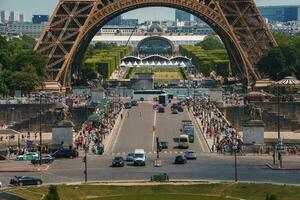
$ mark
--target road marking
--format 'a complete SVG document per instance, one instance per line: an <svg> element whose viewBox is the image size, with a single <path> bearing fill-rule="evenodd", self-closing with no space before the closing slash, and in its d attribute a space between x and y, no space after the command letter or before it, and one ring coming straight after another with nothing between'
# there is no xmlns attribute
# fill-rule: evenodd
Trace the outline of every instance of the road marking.
<svg viewBox="0 0 300 200"><path fill-rule="evenodd" d="M153 126L153 130L152 145L152 151L154 151L155 139L156 124L157 113L154 109L154 117Z"/></svg>
<svg viewBox="0 0 300 200"><path fill-rule="evenodd" d="M168 152L171 154L174 152L170 151Z"/></svg>
<svg viewBox="0 0 300 200"><path fill-rule="evenodd" d="M113 145L111 149L111 151L113 151L117 142L118 138L120 134L120 130L122 129L125 119L123 118L121 121L121 123L117 132L117 135L114 141ZM126 113L125 111L124 115L125 117L128 111L126 109Z"/></svg>
<svg viewBox="0 0 300 200"><path fill-rule="evenodd" d="M152 152L147 153L150 154L152 154Z"/></svg>
<svg viewBox="0 0 300 200"><path fill-rule="evenodd" d="M176 154L179 152L175 151L175 155Z"/></svg>
<svg viewBox="0 0 300 200"><path fill-rule="evenodd" d="M195 131L195 133L197 136L198 141L200 146L202 150L202 152L205 152L203 145L201 142L200 135L199 137L198 131ZM196 125L199 131L199 129L198 124L194 124L196 123L194 121L196 120L192 117L191 117L190 113L188 110L188 115L190 119L190 121L191 119L195 128L196 128Z"/></svg>
<svg viewBox="0 0 300 200"><path fill-rule="evenodd" d="M124 153L123 151L122 155L126 155L125 151Z"/></svg>

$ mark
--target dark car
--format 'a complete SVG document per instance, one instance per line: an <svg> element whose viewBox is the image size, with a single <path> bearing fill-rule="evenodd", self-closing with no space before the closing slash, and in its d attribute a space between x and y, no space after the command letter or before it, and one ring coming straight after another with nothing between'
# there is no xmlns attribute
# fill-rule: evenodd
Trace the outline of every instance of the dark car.
<svg viewBox="0 0 300 200"><path fill-rule="evenodd" d="M4 155L0 155L0 160L6 160L6 157Z"/></svg>
<svg viewBox="0 0 300 200"><path fill-rule="evenodd" d="M15 176L15 178L11 179L10 182L11 185L19 186L28 185L39 185L43 183L43 181L41 179L28 176Z"/></svg>
<svg viewBox="0 0 300 200"><path fill-rule="evenodd" d="M159 107L158 110L159 113L164 113L165 111L164 107Z"/></svg>
<svg viewBox="0 0 300 200"><path fill-rule="evenodd" d="M185 164L187 161L185 157L181 155L175 157L175 162L173 163L178 164Z"/></svg>
<svg viewBox="0 0 300 200"><path fill-rule="evenodd" d="M134 106L138 106L138 101L134 100L132 102L131 100L131 105Z"/></svg>
<svg viewBox="0 0 300 200"><path fill-rule="evenodd" d="M179 112L183 112L184 111L182 107L183 106L177 106L178 113Z"/></svg>
<svg viewBox="0 0 300 200"><path fill-rule="evenodd" d="M178 110L174 108L173 110L172 108L172 114L178 114Z"/></svg>
<svg viewBox="0 0 300 200"><path fill-rule="evenodd" d="M115 157L112 161L112 166L115 167L124 167L124 161L123 157Z"/></svg>
<svg viewBox="0 0 300 200"><path fill-rule="evenodd" d="M161 141L160 143L159 141L159 145L161 149L168 149L168 142Z"/></svg>
<svg viewBox="0 0 300 200"><path fill-rule="evenodd" d="M44 164L52 164L50 163L54 162L54 160L52 156L50 155L42 155L41 163ZM38 158L36 159L31 160L31 163L34 164L38 164L40 163L40 159Z"/></svg>
<svg viewBox="0 0 300 200"><path fill-rule="evenodd" d="M126 102L124 105L125 109L130 109L132 106L131 102Z"/></svg>
<svg viewBox="0 0 300 200"><path fill-rule="evenodd" d="M60 149L56 151L51 155L54 158L73 158L78 157L78 152L74 149Z"/></svg>
<svg viewBox="0 0 300 200"><path fill-rule="evenodd" d="M126 161L129 162L133 162L134 160L134 154L135 153L132 152L128 153L128 154L126 158Z"/></svg>

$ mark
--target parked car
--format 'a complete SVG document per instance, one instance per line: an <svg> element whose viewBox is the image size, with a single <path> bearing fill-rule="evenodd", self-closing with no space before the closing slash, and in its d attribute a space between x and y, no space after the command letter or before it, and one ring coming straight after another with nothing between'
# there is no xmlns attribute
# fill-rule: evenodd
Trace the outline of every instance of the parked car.
<svg viewBox="0 0 300 200"><path fill-rule="evenodd" d="M134 106L138 106L138 101L134 100L132 102L131 100L131 105Z"/></svg>
<svg viewBox="0 0 300 200"><path fill-rule="evenodd" d="M37 152L28 152L22 155L18 155L16 158L16 160L20 161L25 160L30 160L37 159L39 155Z"/></svg>
<svg viewBox="0 0 300 200"><path fill-rule="evenodd" d="M131 102L125 102L124 105L125 109L131 109L132 105Z"/></svg>
<svg viewBox="0 0 300 200"><path fill-rule="evenodd" d="M6 157L4 155L0 155L0 160L6 160Z"/></svg>
<svg viewBox="0 0 300 200"><path fill-rule="evenodd" d="M132 152L128 153L128 154L126 158L126 161L129 162L133 162L134 160L134 154L135 153Z"/></svg>
<svg viewBox="0 0 300 200"><path fill-rule="evenodd" d="M186 151L185 151L184 155L186 159L191 160L196 160L197 158L196 152L192 150L188 150Z"/></svg>
<svg viewBox="0 0 300 200"><path fill-rule="evenodd" d="M115 167L124 167L124 161L123 157L115 157L112 161L112 166Z"/></svg>
<svg viewBox="0 0 300 200"><path fill-rule="evenodd" d="M164 113L165 111L164 107L159 107L158 110L159 113Z"/></svg>
<svg viewBox="0 0 300 200"><path fill-rule="evenodd" d="M154 182L165 182L169 181L169 177L167 173L161 173L159 174L155 174L151 176L150 181L152 182L156 181Z"/></svg>
<svg viewBox="0 0 300 200"><path fill-rule="evenodd" d="M41 161L43 161L40 163L45 164L50 164L55 161L54 160L54 159L51 155L47 154L46 155L42 155L42 157ZM31 160L31 163L34 164L39 164L40 160L38 157L37 159L35 159Z"/></svg>
<svg viewBox="0 0 300 200"><path fill-rule="evenodd" d="M11 185L19 186L28 185L39 185L43 183L43 181L41 179L28 176L15 176L15 178L11 179L10 182Z"/></svg>
<svg viewBox="0 0 300 200"><path fill-rule="evenodd" d="M178 114L178 110L174 108L173 110L172 108L172 114Z"/></svg>
<svg viewBox="0 0 300 200"><path fill-rule="evenodd" d="M78 152L74 149L60 149L56 151L51 155L54 158L72 158L70 159L77 157L78 157Z"/></svg>
<svg viewBox="0 0 300 200"><path fill-rule="evenodd" d="M159 145L161 149L168 149L168 142L162 141L158 143L160 144Z"/></svg>
<svg viewBox="0 0 300 200"><path fill-rule="evenodd" d="M178 164L185 164L187 161L185 157L181 155L175 157L175 162L173 163Z"/></svg>
<svg viewBox="0 0 300 200"><path fill-rule="evenodd" d="M0 180L0 189L2 186L2 182Z"/></svg>

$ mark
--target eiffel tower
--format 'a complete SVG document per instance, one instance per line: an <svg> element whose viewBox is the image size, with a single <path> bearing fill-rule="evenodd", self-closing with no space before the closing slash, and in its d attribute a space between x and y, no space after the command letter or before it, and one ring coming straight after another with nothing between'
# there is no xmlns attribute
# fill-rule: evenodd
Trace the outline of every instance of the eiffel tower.
<svg viewBox="0 0 300 200"><path fill-rule="evenodd" d="M268 49L277 45L263 18L260 14L253 0L60 0L47 26L35 46L35 50L43 55L47 60L46 74L49 80L56 81L66 86L68 82L69 75L74 71L79 64L83 56L85 51L94 35L98 32L100 28L113 18L128 11L145 7L161 6L174 8L186 11L200 18L210 26L219 36L222 40L228 52L231 62L233 74L241 78L245 78L249 83L255 80L259 80L261 77L256 67L257 62L266 53Z"/></svg>

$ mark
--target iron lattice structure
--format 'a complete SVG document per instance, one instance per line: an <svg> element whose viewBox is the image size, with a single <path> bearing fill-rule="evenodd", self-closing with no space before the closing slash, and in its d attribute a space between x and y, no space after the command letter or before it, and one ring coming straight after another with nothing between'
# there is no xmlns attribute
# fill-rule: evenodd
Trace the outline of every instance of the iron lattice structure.
<svg viewBox="0 0 300 200"><path fill-rule="evenodd" d="M250 82L261 78L256 68L256 64L268 48L276 46L276 42L259 12L253 0L60 0L49 22L37 43L35 50L47 58L47 75L50 80L58 81L66 85L69 77L76 69L82 58L85 51L93 37L101 27L111 19L119 15L128 11L144 7L158 6L169 7L184 10L200 18L210 26L219 35L228 51L234 75L245 78Z"/></svg>

